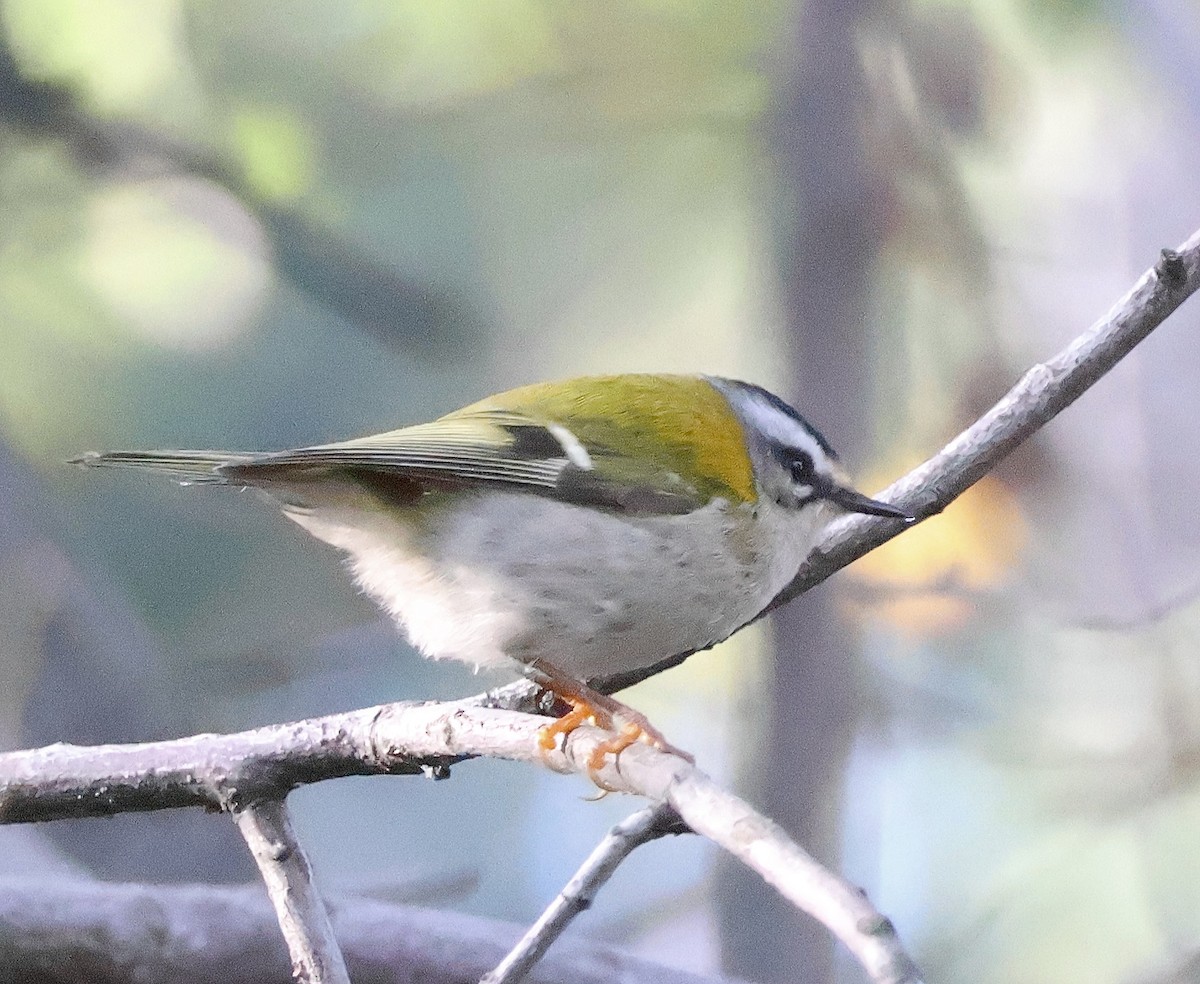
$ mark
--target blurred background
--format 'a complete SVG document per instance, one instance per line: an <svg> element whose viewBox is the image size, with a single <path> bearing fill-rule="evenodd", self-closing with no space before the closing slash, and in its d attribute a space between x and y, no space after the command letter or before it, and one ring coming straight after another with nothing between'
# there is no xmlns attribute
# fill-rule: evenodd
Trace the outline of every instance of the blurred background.
<svg viewBox="0 0 1200 984"><path fill-rule="evenodd" d="M0 27L0 733L5 747L150 739L241 728L396 699L458 697L503 681L421 661L346 580L337 558L252 497L67 468L63 460L90 449L160 447L273 449L395 428L525 381L612 370L704 371L756 380L794 401L832 440L868 492L940 448L1037 360L1052 354L1104 312L1158 255L1200 225L1200 9L1190 0L766 0L756 3L625 0L600 5L532 0L271 3L258 0L2 0ZM1200 982L1200 509L1200 310L1194 300L1079 403L953 507L734 640L624 694L672 738L872 894L936 982ZM532 920L608 826L637 806L616 795L593 803L588 783L500 762L475 762L442 783L390 778L328 782L293 796L298 825L326 891L383 895L515 920ZM763 981L862 979L820 930L697 839L672 839L635 854L578 928L677 965ZM0 872L54 871L122 880L238 882L255 876L231 824L195 811L0 830Z"/></svg>

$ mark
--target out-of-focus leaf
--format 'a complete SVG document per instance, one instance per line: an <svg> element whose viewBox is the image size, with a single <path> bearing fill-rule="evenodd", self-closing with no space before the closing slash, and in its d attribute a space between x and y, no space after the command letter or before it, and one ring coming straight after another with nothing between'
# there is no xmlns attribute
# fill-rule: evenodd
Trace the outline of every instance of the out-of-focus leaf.
<svg viewBox="0 0 1200 984"><path fill-rule="evenodd" d="M187 63L181 5L175 0L156 0L152 3L133 3L120 0L12 0L3 5L3 26L26 68L37 78L78 84L92 107L102 113L135 111L162 98L164 88L182 82Z"/></svg>
<svg viewBox="0 0 1200 984"><path fill-rule="evenodd" d="M131 182L98 188L88 206L88 224L79 259L79 279L117 318L143 338L164 347L195 351L225 347L252 323L262 304L271 281L264 236L258 225L226 191L206 182L177 177L154 181Z"/></svg>
<svg viewBox="0 0 1200 984"><path fill-rule="evenodd" d="M1028 535L1026 522L1014 495L1002 481L987 475L941 514L868 554L849 569L846 576L862 589L851 595L862 615L883 619L899 631L915 636L937 635L961 629L976 611L978 596L995 590L1013 577L1022 556Z"/></svg>
<svg viewBox="0 0 1200 984"><path fill-rule="evenodd" d="M306 129L293 113L278 108L245 106L237 112L233 121L234 140L240 152L244 180L257 197L276 202L294 200L309 191L314 181L312 156L314 152Z"/></svg>

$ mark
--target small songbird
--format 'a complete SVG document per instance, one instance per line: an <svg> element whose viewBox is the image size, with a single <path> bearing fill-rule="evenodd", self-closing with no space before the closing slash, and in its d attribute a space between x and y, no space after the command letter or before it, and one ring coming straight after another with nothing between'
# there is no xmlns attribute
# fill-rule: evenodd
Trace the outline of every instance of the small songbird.
<svg viewBox="0 0 1200 984"><path fill-rule="evenodd" d="M425 656L463 660L478 667L518 666L573 707L560 723L543 730L542 745L552 749L557 735L588 719L621 733L592 757L591 768L637 739L671 748L640 714L588 687L587 681L632 671L720 642L755 618L791 580L830 520L847 511L911 521L905 510L866 497L849 486L828 443L796 410L759 386L718 377L637 374L586 378L515 388L429 422L359 439L278 452L168 451L88 453L76 464L153 469L185 483L261 488L297 525L347 553L356 581L390 613Z"/></svg>

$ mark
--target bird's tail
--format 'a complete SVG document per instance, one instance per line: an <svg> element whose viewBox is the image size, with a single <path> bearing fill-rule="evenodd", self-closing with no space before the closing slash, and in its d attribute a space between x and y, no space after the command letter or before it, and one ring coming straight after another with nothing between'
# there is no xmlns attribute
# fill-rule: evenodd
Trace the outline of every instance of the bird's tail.
<svg viewBox="0 0 1200 984"><path fill-rule="evenodd" d="M152 470L168 476L184 484L228 484L231 478L225 474L225 468L246 464L253 460L253 455L216 451L173 450L169 451L127 451L89 452L68 462L85 467L105 467L132 468Z"/></svg>

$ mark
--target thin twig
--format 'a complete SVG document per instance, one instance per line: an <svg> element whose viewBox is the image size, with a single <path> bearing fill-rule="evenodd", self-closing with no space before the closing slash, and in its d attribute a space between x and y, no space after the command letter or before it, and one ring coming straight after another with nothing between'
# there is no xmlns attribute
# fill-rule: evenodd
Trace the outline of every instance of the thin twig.
<svg viewBox="0 0 1200 984"><path fill-rule="evenodd" d="M235 822L248 846L265 884L291 957L294 977L304 984L350 984L350 979L324 904L313 884L310 864L297 839L291 824L285 800L281 798L257 802L234 811Z"/></svg>
<svg viewBox="0 0 1200 984"><path fill-rule="evenodd" d="M555 940L560 936L575 917L590 907L599 891L608 881L622 862L638 847L668 834L682 832L681 821L674 808L663 802L640 810L610 830L539 918L498 965L481 979L480 984L519 984Z"/></svg>
<svg viewBox="0 0 1200 984"><path fill-rule="evenodd" d="M635 793L671 804L688 827L725 849L761 876L792 903L821 922L847 947L875 984L919 984L922 975L900 941L891 922L874 907L865 893L822 865L796 844L782 828L756 811L750 804L723 788L695 766L640 745L628 749L617 762L607 766L599 777L606 786ZM593 737L587 736L569 743L567 753L575 770L586 770Z"/></svg>
<svg viewBox="0 0 1200 984"><path fill-rule="evenodd" d="M724 848L757 873L797 907L814 917L845 945L876 984L918 984L922 979L919 969L900 942L893 924L875 908L864 892L820 864L789 837L783 829L701 773L683 778L668 792L668 800L693 830Z"/></svg>

